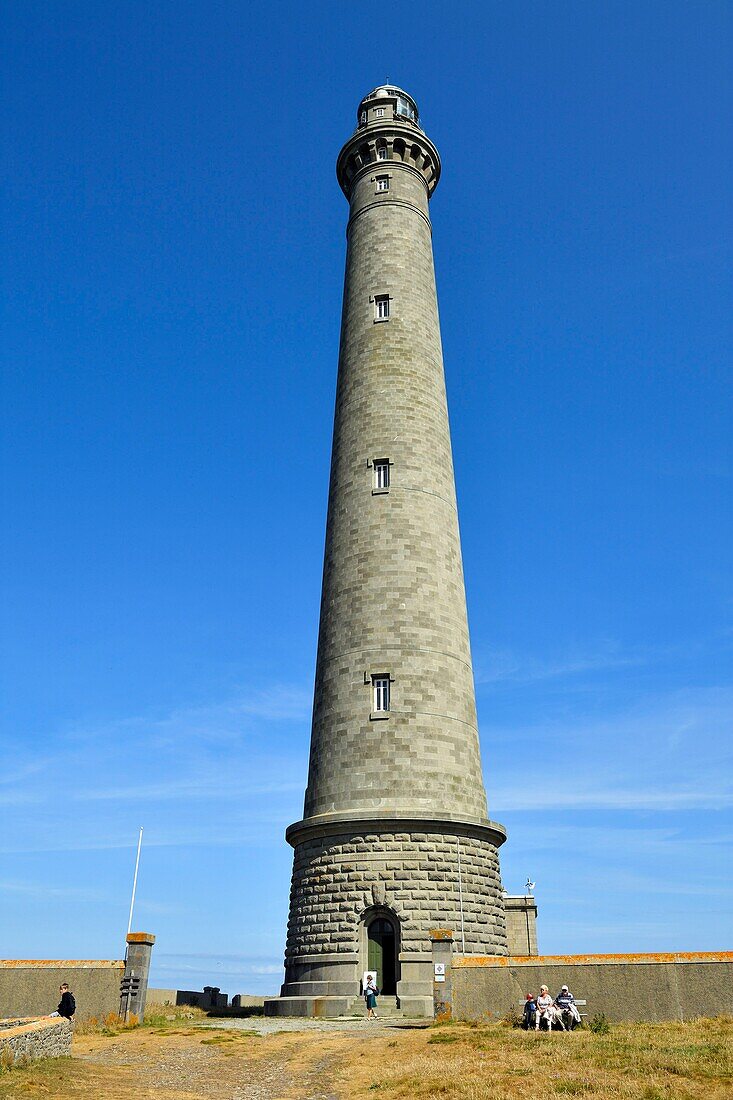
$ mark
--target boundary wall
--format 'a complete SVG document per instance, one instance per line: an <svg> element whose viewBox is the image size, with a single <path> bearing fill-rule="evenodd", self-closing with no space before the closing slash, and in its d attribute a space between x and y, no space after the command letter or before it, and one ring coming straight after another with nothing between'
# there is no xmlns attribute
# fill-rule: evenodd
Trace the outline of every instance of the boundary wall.
<svg viewBox="0 0 733 1100"><path fill-rule="evenodd" d="M487 1017L502 1017L510 1011L519 1011L527 993L537 994L541 984L546 984L554 997L566 983L574 995L587 1001L586 1011L589 1017L601 1012L611 1021L642 1021L657 1022L733 1013L733 952L705 952L701 953L675 953L491 957L454 955L451 960L452 1014L455 1019L472 1021Z"/></svg>
<svg viewBox="0 0 733 1100"><path fill-rule="evenodd" d="M67 982L76 1002L76 1020L105 1016L112 1013L126 1016L133 1013L142 1021L144 1014L151 955L156 936L143 932L133 932L126 936L126 960L0 960L0 1020L38 1018L46 1016L55 1010L59 1001L59 986Z"/></svg>
<svg viewBox="0 0 733 1100"><path fill-rule="evenodd" d="M39 1059L66 1056L71 1054L73 1027L70 1022L62 1018L49 1019L9 1020L0 1022L0 1067L7 1068L16 1065L23 1065Z"/></svg>
<svg viewBox="0 0 733 1100"><path fill-rule="evenodd" d="M0 1017L26 1017L47 1015L55 1010L59 1001L59 986L64 982L68 983L77 1003L77 1019L106 1015L111 1012L118 1012L120 1003L120 985L125 969L125 961L109 960L0 960Z"/></svg>

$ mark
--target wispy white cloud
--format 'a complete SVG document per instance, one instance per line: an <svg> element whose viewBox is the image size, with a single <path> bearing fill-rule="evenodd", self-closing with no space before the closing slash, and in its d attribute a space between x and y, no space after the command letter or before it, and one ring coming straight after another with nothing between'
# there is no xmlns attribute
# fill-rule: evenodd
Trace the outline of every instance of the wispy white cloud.
<svg viewBox="0 0 733 1100"><path fill-rule="evenodd" d="M595 673L642 665L648 660L648 654L623 652L618 643L606 642L591 651L568 652L554 657L544 657L520 656L507 649L495 648L483 651L474 661L475 677L477 685L506 682L523 683L569 677L591 672Z"/></svg>
<svg viewBox="0 0 733 1100"><path fill-rule="evenodd" d="M277 979L284 973L281 957L210 952L199 954L158 953L154 958L154 981L170 982L178 988L202 988L204 984L226 983L243 991L273 993L279 983Z"/></svg>
<svg viewBox="0 0 733 1100"><path fill-rule="evenodd" d="M39 795L28 791L20 791L16 790L14 791L4 792L0 793L0 805L11 806L18 806L37 803L41 800Z"/></svg>
<svg viewBox="0 0 733 1100"><path fill-rule="evenodd" d="M161 826L156 820L153 828L146 828L144 843L146 848L181 848L204 847L213 849L228 848L243 849L283 842L284 827L292 815L274 814L258 814L255 821L239 822L216 818L204 820L192 825L185 822ZM75 853L125 850L134 852L137 835L128 813L125 825L119 827L112 833L100 832L96 818L91 819L85 827L80 827L75 834L61 833L50 838L47 829L41 828L33 835L16 840L8 839L0 844L0 855L15 855L41 853Z"/></svg>
<svg viewBox="0 0 733 1100"><path fill-rule="evenodd" d="M61 898L91 901L105 900L109 897L108 892L95 889L70 886L58 887L45 882L11 881L0 881L0 893L23 896L32 899L44 901Z"/></svg>
<svg viewBox="0 0 733 1100"><path fill-rule="evenodd" d="M644 698L624 710L599 717L580 714L539 720L533 724L504 727L483 724L484 760L495 765L486 782L492 811L559 811L599 810L614 811L711 811L733 807L733 690L724 688L677 690ZM498 745L512 747L509 753L496 754Z"/></svg>
<svg viewBox="0 0 733 1100"><path fill-rule="evenodd" d="M69 743L98 744L103 736L125 738L128 744L163 745L174 743L179 745L194 741L200 745L245 738L257 732L260 727L252 722L254 718L268 723L291 722L309 722L312 699L311 689L301 685L274 684L264 688L252 689L245 687L235 689L226 699L201 705L176 708L163 715L143 714L113 720L100 726L75 726L63 733L62 740Z"/></svg>
<svg viewBox="0 0 733 1100"><path fill-rule="evenodd" d="M180 800L184 802L215 797L219 800L264 796L302 790L304 781L298 780L275 782L264 779L260 782L235 780L227 786L226 777L221 775L204 778L192 778L126 787L106 787L76 792L72 796L75 801L87 802L106 801L132 801L139 802ZM280 772L287 767L287 762L281 762ZM266 765L276 767L275 762L271 760Z"/></svg>
<svg viewBox="0 0 733 1100"><path fill-rule="evenodd" d="M670 661L679 662L696 659L710 650L719 656L721 648L730 649L730 632L723 628L708 637L695 638L676 643L629 647L614 639L603 639L593 644L540 655L516 652L511 649L499 647L478 648L474 656L474 671L477 685L505 684L521 684L555 680L591 678L596 679L603 673L613 673L626 669L649 667Z"/></svg>
<svg viewBox="0 0 733 1100"><path fill-rule="evenodd" d="M548 776L525 776L519 785L492 786L492 805L497 811L600 810L636 810L659 811L692 810L717 810L733 807L733 786L723 780L715 790L681 786L675 789L661 789L651 786L629 787L622 777L607 777L602 785L576 776L573 781L574 788L548 786Z"/></svg>

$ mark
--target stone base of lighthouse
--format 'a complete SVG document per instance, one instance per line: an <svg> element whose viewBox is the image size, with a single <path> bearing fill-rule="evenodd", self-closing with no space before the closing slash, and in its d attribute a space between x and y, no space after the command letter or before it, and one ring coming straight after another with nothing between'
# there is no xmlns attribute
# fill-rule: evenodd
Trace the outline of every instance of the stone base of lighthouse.
<svg viewBox="0 0 733 1100"><path fill-rule="evenodd" d="M375 970L383 998L394 998L401 1011L411 1015L433 1015L433 981L430 929L449 926L455 929L458 948L468 954L501 955L508 954L505 913L497 850L507 834L497 823L376 813L356 818L352 815L324 815L299 822L288 829L287 838L295 849L286 955L286 974L280 997L265 1001L266 1015L337 1016L348 1012L360 992L363 973Z"/></svg>

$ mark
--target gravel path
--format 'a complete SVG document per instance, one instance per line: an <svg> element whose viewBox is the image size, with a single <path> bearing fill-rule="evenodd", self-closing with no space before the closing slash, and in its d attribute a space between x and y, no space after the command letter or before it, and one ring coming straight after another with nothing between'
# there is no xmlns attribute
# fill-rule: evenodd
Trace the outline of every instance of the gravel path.
<svg viewBox="0 0 733 1100"><path fill-rule="evenodd" d="M420 1028L429 1026L432 1021L396 1017L392 1018L379 1018L375 1021L370 1021L365 1017L342 1017L335 1019L321 1019L286 1017L251 1017L231 1019L209 1019L201 1026L231 1030L255 1031L262 1036L291 1032L295 1033L312 1032L339 1033L377 1033L392 1029Z"/></svg>
<svg viewBox="0 0 733 1100"><path fill-rule="evenodd" d="M164 1100L338 1100L336 1082L343 1057L357 1039L357 1047L400 1029L425 1026L426 1022L396 1018L369 1022L364 1017L329 1020L254 1017L243 1019L221 1019L166 1029L141 1029L103 1041L79 1039L74 1055L110 1080L102 1094L111 1098L148 1097Z"/></svg>

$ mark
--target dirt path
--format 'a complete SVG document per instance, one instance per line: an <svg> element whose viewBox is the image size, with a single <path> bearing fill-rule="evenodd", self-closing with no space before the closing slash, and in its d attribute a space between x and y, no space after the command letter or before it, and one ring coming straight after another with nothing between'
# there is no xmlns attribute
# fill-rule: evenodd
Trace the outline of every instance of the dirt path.
<svg viewBox="0 0 733 1100"><path fill-rule="evenodd" d="M93 1089L105 1085L104 1100L154 1097L163 1100L339 1100L335 1082L340 1065L354 1043L354 1027L342 1030L319 1028L262 1035L245 1028L235 1030L192 1028L156 1032L139 1031L112 1038L80 1038L73 1053L91 1079L84 1083L85 1090L65 1092L67 1097L91 1098ZM382 1029L360 1029L357 1033L368 1045L384 1034Z"/></svg>

